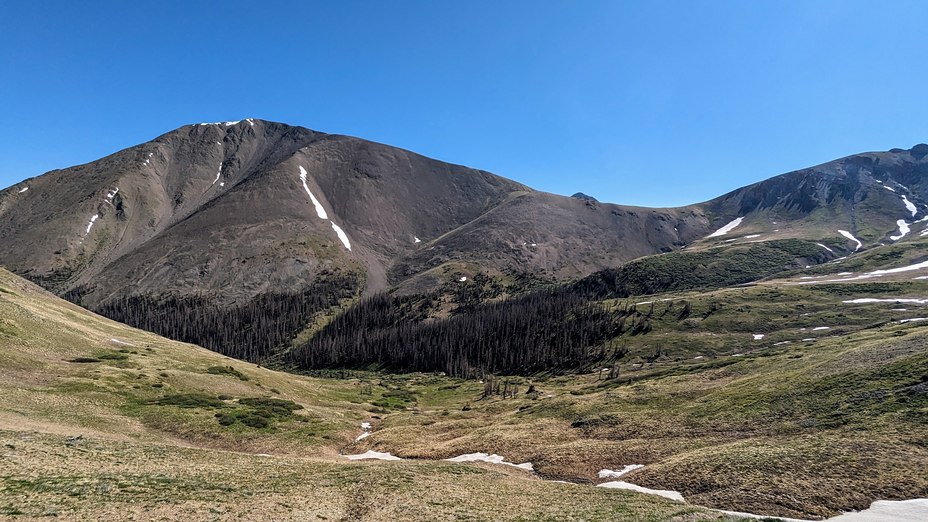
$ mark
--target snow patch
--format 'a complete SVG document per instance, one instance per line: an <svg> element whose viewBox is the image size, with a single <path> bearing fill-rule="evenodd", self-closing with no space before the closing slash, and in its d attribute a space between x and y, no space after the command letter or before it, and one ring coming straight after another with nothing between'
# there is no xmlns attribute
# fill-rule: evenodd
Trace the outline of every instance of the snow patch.
<svg viewBox="0 0 928 522"><path fill-rule="evenodd" d="M394 456L388 452L384 453L370 450L362 454L350 455L345 455L346 458L350 460L364 460L371 459L375 460L396 461L403 460L402 458Z"/></svg>
<svg viewBox="0 0 928 522"><path fill-rule="evenodd" d="M99 217L99 214L94 214L91 218L86 228L85 235L86 236L90 231L95 222Z"/></svg>
<svg viewBox="0 0 928 522"><path fill-rule="evenodd" d="M753 334L753 340L762 340L765 336L764 334Z"/></svg>
<svg viewBox="0 0 928 522"><path fill-rule="evenodd" d="M134 346L134 345L128 342L122 341L118 339L112 338L110 341L117 344L129 346Z"/></svg>
<svg viewBox="0 0 928 522"><path fill-rule="evenodd" d="M347 250L351 251L351 246L347 235L338 225L331 221L331 226L336 233L339 239Z"/></svg>
<svg viewBox="0 0 928 522"><path fill-rule="evenodd" d="M862 242L855 237L849 232L845 230L838 230L839 233L848 239L857 243L857 245L854 250L855 252L859 250L862 246Z"/></svg>
<svg viewBox="0 0 928 522"><path fill-rule="evenodd" d="M877 270L869 273L875 275L879 275L888 274L911 271L926 268L928 268L928 261L924 261L924 262L897 268L881 270Z"/></svg>
<svg viewBox="0 0 928 522"><path fill-rule="evenodd" d="M911 211L911 217L915 217L917 213L917 208L913 203L909 201L905 195L902 195L901 198L907 210Z"/></svg>
<svg viewBox="0 0 928 522"><path fill-rule="evenodd" d="M830 327L824 326L819 326L821 327L816 327L812 328L812 331L817 331L826 330L830 329Z"/></svg>
<svg viewBox="0 0 928 522"><path fill-rule="evenodd" d="M834 252L832 249L825 245L821 243L817 243L815 244L819 246L822 248L831 253L835 253Z"/></svg>
<svg viewBox="0 0 928 522"><path fill-rule="evenodd" d="M709 238L722 236L726 234L741 224L744 218L742 217L738 217L719 229L708 236Z"/></svg>
<svg viewBox="0 0 928 522"><path fill-rule="evenodd" d="M858 512L851 512L827 519L827 522L896 522L922 520L928 520L928 499L911 499L913 500L893 501L879 500L872 503L868 509Z"/></svg>
<svg viewBox="0 0 928 522"><path fill-rule="evenodd" d="M841 301L844 303L849 304L859 304L882 303L900 303L923 304L928 304L928 299L908 298L880 299L882 298L859 298L857 299Z"/></svg>
<svg viewBox="0 0 928 522"><path fill-rule="evenodd" d="M752 235L748 235L744 236L744 239L751 239L755 238L760 237L761 234L750 234Z"/></svg>
<svg viewBox="0 0 928 522"><path fill-rule="evenodd" d="M779 346L789 344L792 342L790 341L783 341L775 343L774 344L773 346Z"/></svg>
<svg viewBox="0 0 928 522"><path fill-rule="evenodd" d="M883 188L884 188L890 191L895 193L896 192L895 189L894 189L888 186L884 185L883 184Z"/></svg>
<svg viewBox="0 0 928 522"><path fill-rule="evenodd" d="M461 278L460 276L459 282L465 282L467 281L467 277L466 276L462 276Z"/></svg>
<svg viewBox="0 0 928 522"><path fill-rule="evenodd" d="M464 462L486 462L496 464L501 464L519 468L529 471L533 471L533 466L531 462L529 462L518 464L506 462L504 457L496 454L479 453L464 454L456 457L445 459L446 461L459 463Z"/></svg>
<svg viewBox="0 0 928 522"><path fill-rule="evenodd" d="M419 238L414 236L414 243L419 243L422 241Z"/></svg>
<svg viewBox="0 0 928 522"><path fill-rule="evenodd" d="M213 182L212 185L219 181L221 175L223 164L223 162L220 162L216 177Z"/></svg>
<svg viewBox="0 0 928 522"><path fill-rule="evenodd" d="M928 320L928 318L920 317L922 318L912 318L900 320L899 323L903 323L923 321Z"/></svg>
<svg viewBox="0 0 928 522"><path fill-rule="evenodd" d="M18 193L23 193L29 190L29 187L27 186L18 191Z"/></svg>
<svg viewBox="0 0 928 522"><path fill-rule="evenodd" d="M320 219L328 219L327 213L322 205L311 192L307 184L307 171L300 165L299 167L300 173L299 177L316 210L317 214ZM343 242L347 242L346 238Z"/></svg>
<svg viewBox="0 0 928 522"><path fill-rule="evenodd" d="M119 191L119 187L117 187L107 193L106 197L108 200L112 200Z"/></svg>
<svg viewBox="0 0 928 522"><path fill-rule="evenodd" d="M910 227L908 223L904 220L901 219L896 222L899 229L900 234L895 236L890 236L890 240L896 241L900 240L910 232Z"/></svg>
<svg viewBox="0 0 928 522"><path fill-rule="evenodd" d="M603 469L598 472L598 478L617 478L622 476L630 472L644 467L643 465L637 464L625 465L621 470L617 470Z"/></svg>
<svg viewBox="0 0 928 522"><path fill-rule="evenodd" d="M681 502L685 502L684 498L680 492L668 490L657 490L643 487L623 481L612 481L596 485L599 487L614 489L620 489L633 491L641 493L655 495Z"/></svg>

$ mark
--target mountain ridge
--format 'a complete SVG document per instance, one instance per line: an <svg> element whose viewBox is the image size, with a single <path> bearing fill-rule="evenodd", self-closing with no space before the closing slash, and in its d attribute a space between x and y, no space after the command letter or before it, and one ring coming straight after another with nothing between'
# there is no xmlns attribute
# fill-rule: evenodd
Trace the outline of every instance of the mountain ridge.
<svg viewBox="0 0 928 522"><path fill-rule="evenodd" d="M669 209L627 206L542 192L483 170L446 163L381 143L255 119L187 125L95 161L50 172L0 191L0 236L18 248L0 250L0 265L98 312L130 301L139 314L132 324L147 324L146 314L159 317L211 303L230 313L254 309L254 303L305 302L297 308L312 316L343 300L388 291L402 296L453 290L455 284L483 275L495 280L572 281L652 254L706 249L730 244L799 238L818 242L826 259L921 233L928 205L928 146L855 155L766 179L704 202ZM271 311L264 310L244 323L266 324L279 337ZM211 308L202 310L203 321L222 315ZM196 341L213 349L225 349L197 336ZM307 292L323 291L306 305ZM282 313L288 325L299 321ZM207 338L233 338L212 333Z"/></svg>

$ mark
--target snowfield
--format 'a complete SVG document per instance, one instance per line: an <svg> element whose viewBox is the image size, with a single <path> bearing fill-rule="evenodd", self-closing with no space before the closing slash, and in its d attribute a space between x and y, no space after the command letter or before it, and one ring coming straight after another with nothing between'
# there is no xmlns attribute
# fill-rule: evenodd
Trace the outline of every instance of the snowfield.
<svg viewBox="0 0 928 522"><path fill-rule="evenodd" d="M849 232L845 230L838 230L839 233L848 239L857 243L857 245L854 250L855 252L862 248L862 242L859 240Z"/></svg>
<svg viewBox="0 0 928 522"><path fill-rule="evenodd" d="M328 219L327 213L321 203L316 198L310 190L307 184L307 171L300 165L299 167L300 173L299 177L306 192L309 196L315 208L317 214L320 219Z"/></svg>
<svg viewBox="0 0 928 522"><path fill-rule="evenodd" d="M738 217L721 228L714 232L708 236L709 238L722 236L726 234L741 224L744 218L742 217Z"/></svg>
<svg viewBox="0 0 928 522"><path fill-rule="evenodd" d="M533 464L529 462L518 464L506 462L504 457L496 454L479 453L464 454L456 457L445 459L446 461L459 463L468 462L483 462L506 465L522 469L529 471L533 471Z"/></svg>

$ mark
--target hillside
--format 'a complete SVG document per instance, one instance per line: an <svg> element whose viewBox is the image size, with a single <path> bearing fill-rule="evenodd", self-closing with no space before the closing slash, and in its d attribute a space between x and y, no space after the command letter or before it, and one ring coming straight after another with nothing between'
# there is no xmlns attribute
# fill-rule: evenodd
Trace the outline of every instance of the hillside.
<svg viewBox="0 0 928 522"><path fill-rule="evenodd" d="M440 514L480 520L547 516L558 519L717 520L725 516L649 495L545 481L510 466L454 464L436 460L477 452L502 455L510 462L531 462L537 477L585 484L610 482L598 472L641 464L621 480L653 489L675 490L690 502L717 508L810 519L868 506L872 500L928 497L925 374L924 292L922 243L914 242L850 258L751 286L658 294L639 301L605 298L601 306L622 309L633 305L652 318L648 334L620 333L614 342L626 353L606 370L564 376L494 377L484 383L429 374L393 375L360 371L323 371L307 377L272 371L124 326L86 312L6 272L0 272L0 359L5 369L0 383L5 467L0 476L0 507L8 514L58 513L63 518L122 519L126 513L207 518L271 517L291 520L313 514L338 519L431 519ZM361 454L367 449L402 456L401 462L348 463L338 452ZM372 423L370 434L358 439L362 422Z"/></svg>
<svg viewBox="0 0 928 522"><path fill-rule="evenodd" d="M496 298L515 297L540 286L572 281L651 255L762 241L803 238L821 244L818 262L882 243L908 239L920 232L928 198L926 146L857 155L759 182L708 202L670 210L604 204L581 194L570 198L544 193L484 171L444 163L383 144L248 118L242 121L189 125L94 162L44 174L0 191L0 237L17 248L0 249L0 264L78 304L124 322L253 362L275 358L309 337L340 311L379 293L445 302L469 290L461 284L484 276L501 289Z"/></svg>
<svg viewBox="0 0 928 522"><path fill-rule="evenodd" d="M0 270L0 389L0 438L4 444L0 469L0 517L15 520L54 516L61 520L123 520L127 518L203 520L267 519L430 520L450 514L473 520L515 520L533 516L610 520L618 518L716 520L707 510L635 493L546 482L506 466L459 464L438 461L352 462L338 455L340 448L362 452L354 441L364 420L379 426L383 409L370 403L388 399L399 381L438 396L443 394L433 378L414 377L403 381L307 378L273 371L227 358L198 347L172 341L104 319L61 300L6 271Z"/></svg>

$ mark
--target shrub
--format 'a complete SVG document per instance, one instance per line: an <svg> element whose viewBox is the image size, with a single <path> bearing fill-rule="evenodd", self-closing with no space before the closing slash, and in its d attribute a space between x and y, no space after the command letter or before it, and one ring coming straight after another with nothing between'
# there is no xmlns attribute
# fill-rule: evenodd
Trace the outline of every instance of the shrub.
<svg viewBox="0 0 928 522"><path fill-rule="evenodd" d="M75 363L95 363L100 362L100 359L95 358L91 357L78 357L68 361L68 362Z"/></svg>
<svg viewBox="0 0 928 522"><path fill-rule="evenodd" d="M221 375L229 375L234 376L243 381L248 381L249 377L235 369L234 367L230 366L212 366L207 368L206 372L210 374Z"/></svg>

